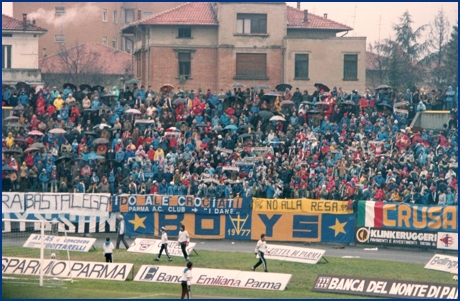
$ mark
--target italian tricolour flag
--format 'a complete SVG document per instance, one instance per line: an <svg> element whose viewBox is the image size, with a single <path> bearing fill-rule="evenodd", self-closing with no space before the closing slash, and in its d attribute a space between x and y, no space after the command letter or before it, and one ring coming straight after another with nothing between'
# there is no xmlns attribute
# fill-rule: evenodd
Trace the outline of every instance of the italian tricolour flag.
<svg viewBox="0 0 460 301"><path fill-rule="evenodd" d="M360 201L358 205L358 226L365 227L382 228L383 220L383 208L384 204L383 202L365 201Z"/></svg>

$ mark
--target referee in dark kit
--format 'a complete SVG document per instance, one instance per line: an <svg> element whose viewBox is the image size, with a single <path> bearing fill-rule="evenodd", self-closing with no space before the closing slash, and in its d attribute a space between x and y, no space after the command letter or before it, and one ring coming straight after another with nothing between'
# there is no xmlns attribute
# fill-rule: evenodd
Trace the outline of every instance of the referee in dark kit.
<svg viewBox="0 0 460 301"><path fill-rule="evenodd" d="M268 272L266 261L263 254L268 253L270 256L270 252L269 254L266 243L265 234L261 234L260 239L257 243L255 250L255 256L256 258L258 254L259 256L259 261L252 267L251 268L252 271L255 271L258 266L262 264L263 264L264 270L264 272Z"/></svg>
<svg viewBox="0 0 460 301"><path fill-rule="evenodd" d="M161 246L160 251L158 257L153 260L158 261L159 261L163 251L164 250L168 258L168 261L172 261L172 259L168 251L168 238L167 236L165 227L161 227L160 230L162 232L161 239Z"/></svg>

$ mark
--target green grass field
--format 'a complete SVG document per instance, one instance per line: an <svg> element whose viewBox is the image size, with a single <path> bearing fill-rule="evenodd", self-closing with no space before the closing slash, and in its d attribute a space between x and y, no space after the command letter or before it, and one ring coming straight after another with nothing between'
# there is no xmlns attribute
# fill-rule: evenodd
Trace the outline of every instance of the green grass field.
<svg viewBox="0 0 460 301"><path fill-rule="evenodd" d="M333 257L327 257L329 264L322 260L316 265L271 260L267 255L267 263L270 272L285 273L293 275L285 291L271 291L203 286L192 286L192 298L278 298L301 299L336 298L360 298L359 296L339 294L312 292L311 290L318 274L344 275L388 279L401 279L424 282L431 282L452 284L452 274L424 269L424 264L405 263L379 260L353 259L345 259ZM180 285L137 282L132 281L132 276L128 277L127 281L111 281L75 279L73 283L64 280L62 285L54 287L38 287L38 277L33 277L33 281L23 279L16 275L3 275L9 279L2 279L2 298L26 299L103 298L111 298L176 299L180 297ZM251 253L237 253L206 251L199 251L199 255L192 253L189 259L194 263L194 267L248 270L257 261ZM164 255L159 263L152 260L157 256L128 252L124 249L114 252L114 261L134 264L134 276L142 264L153 264L179 266L185 266L185 261L180 257L173 257L174 261L168 262ZM77 252L71 252L71 260L84 261L105 261L100 247L87 253ZM3 256L19 256L21 247L2 247ZM62 260L67 258L66 252L57 252L57 258Z"/></svg>

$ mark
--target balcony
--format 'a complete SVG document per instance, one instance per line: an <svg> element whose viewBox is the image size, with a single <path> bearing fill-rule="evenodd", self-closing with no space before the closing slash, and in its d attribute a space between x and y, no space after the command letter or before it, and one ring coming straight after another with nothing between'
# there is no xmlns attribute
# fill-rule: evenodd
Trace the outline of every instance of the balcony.
<svg viewBox="0 0 460 301"><path fill-rule="evenodd" d="M2 69L2 83L5 84L14 84L18 82L25 82L31 84L38 84L42 83L42 79L41 70L39 69Z"/></svg>

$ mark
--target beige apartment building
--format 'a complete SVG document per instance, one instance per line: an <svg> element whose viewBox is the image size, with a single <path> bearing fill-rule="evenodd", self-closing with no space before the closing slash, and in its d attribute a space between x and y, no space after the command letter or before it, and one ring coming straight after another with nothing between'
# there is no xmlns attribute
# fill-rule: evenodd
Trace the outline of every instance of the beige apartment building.
<svg viewBox="0 0 460 301"><path fill-rule="evenodd" d="M364 92L366 84L366 37L346 37L352 28L328 19L326 14L319 16L288 6L283 2L259 2L255 3L241 2L191 2L126 25L122 30L123 37L133 40L136 70L136 76L144 86L151 85L156 89L167 83L183 89L229 89L234 82L242 83L248 87L268 84L273 89L278 83L288 83L302 90L306 89L313 93L315 83L321 82L331 87L336 86L348 91L355 89Z"/></svg>
<svg viewBox="0 0 460 301"><path fill-rule="evenodd" d="M28 14L27 18L31 21L35 20L35 25L49 29L48 33L39 38L39 57L42 58L46 55L51 55L59 52L64 48L70 48L83 43L101 43L110 47L132 53L133 43L130 39L121 37L121 28L133 22L170 9L182 4L182 2L13 2L13 16L18 19L22 19L24 14Z"/></svg>

